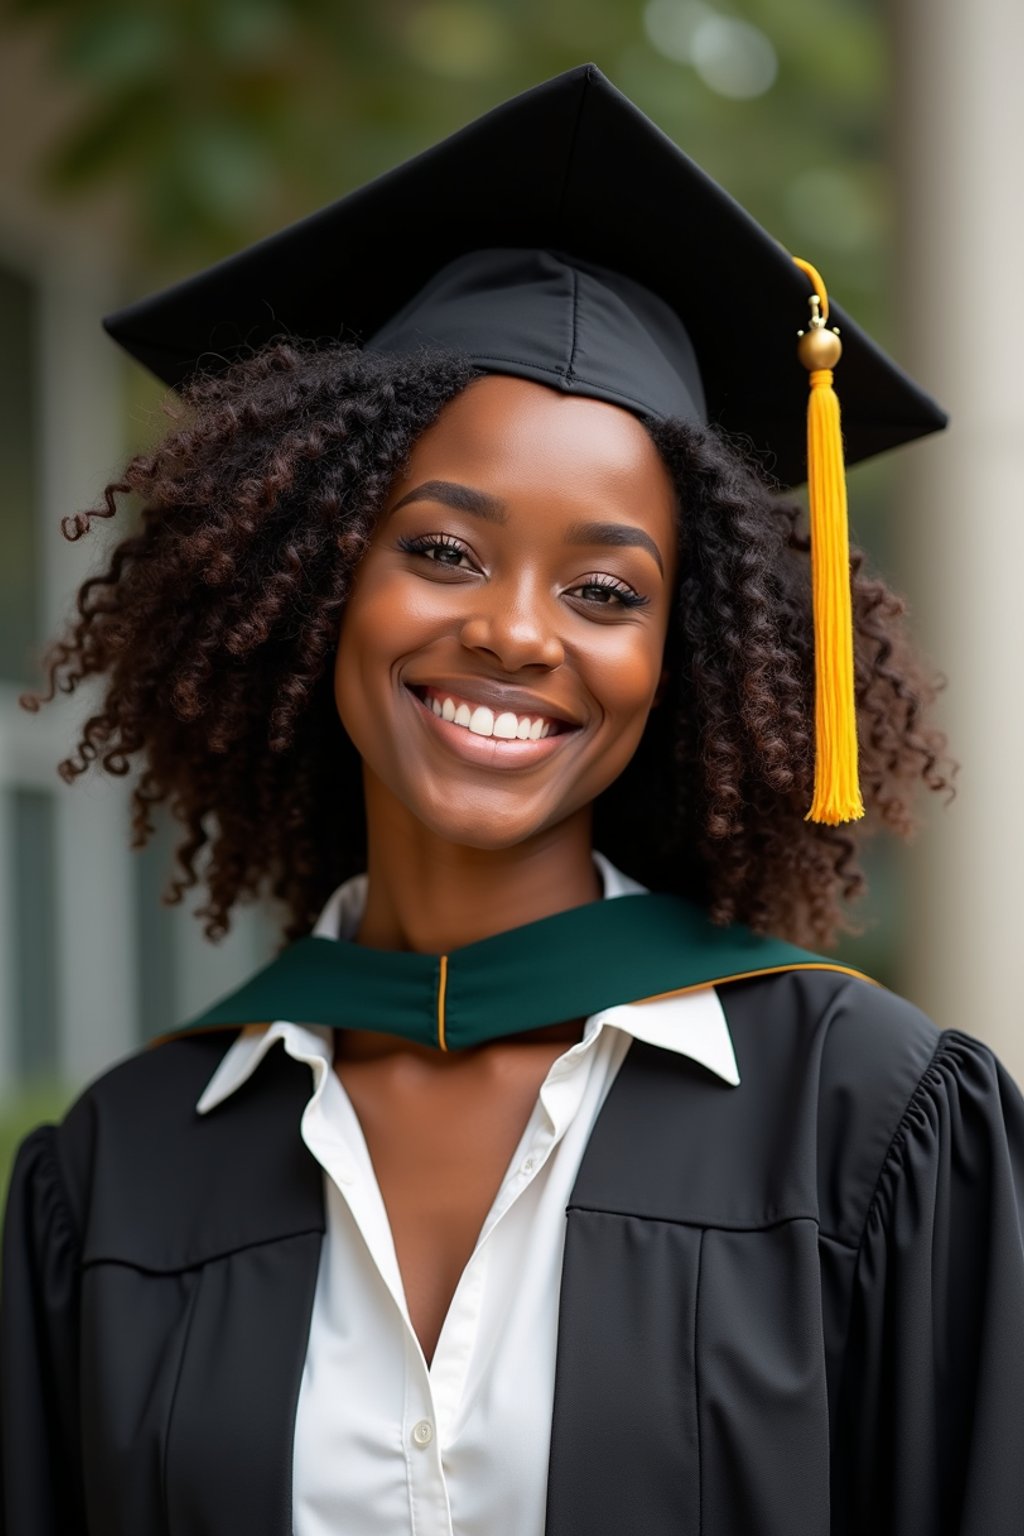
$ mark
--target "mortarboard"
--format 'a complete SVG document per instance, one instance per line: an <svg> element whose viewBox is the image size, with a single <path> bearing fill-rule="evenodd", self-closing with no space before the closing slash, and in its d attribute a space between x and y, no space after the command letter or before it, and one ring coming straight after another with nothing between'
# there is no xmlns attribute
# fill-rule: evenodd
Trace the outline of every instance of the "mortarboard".
<svg viewBox="0 0 1024 1536"><path fill-rule="evenodd" d="M831 372L840 344L824 327L828 319L841 331L845 458L852 463L945 426L944 412L834 304L814 268L795 260L597 69L588 63L505 102L440 143L274 236L104 320L109 334L153 373L176 388L197 372L215 372L275 336L355 340L371 351L406 352L435 344L461 351L485 371L512 374L615 403L646 417L710 421L748 440L784 486L810 482L817 690L817 771L812 819L833 823L863 814L856 779L856 737L843 451ZM808 304L810 278L813 311L800 351L811 381L811 403L793 339Z"/></svg>

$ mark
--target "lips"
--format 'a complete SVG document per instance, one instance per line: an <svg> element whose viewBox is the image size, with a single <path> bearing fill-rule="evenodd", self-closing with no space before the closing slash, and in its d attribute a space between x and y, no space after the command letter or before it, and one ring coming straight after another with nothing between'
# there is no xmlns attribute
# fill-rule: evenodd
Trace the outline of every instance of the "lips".
<svg viewBox="0 0 1024 1536"><path fill-rule="evenodd" d="M537 714L518 714L509 710L496 711L486 705L475 705L444 690L428 688L418 692L421 699L438 717L480 736L506 740L539 740L560 732L558 723Z"/></svg>
<svg viewBox="0 0 1024 1536"><path fill-rule="evenodd" d="M481 707L489 709L496 718L509 712L519 719L542 720L553 733L576 729L581 723L562 705L530 691L489 680L466 678L436 678L420 681L406 680L406 686L422 700L429 703L435 697L443 706L445 699L451 699L456 709L462 704L468 706L471 713Z"/></svg>
<svg viewBox="0 0 1024 1536"><path fill-rule="evenodd" d="M472 713L467 701L459 706L460 719L456 719L451 695L446 692L447 710L438 705L436 690L406 685L403 690L416 714L425 725L429 735L457 758L485 769L505 772L528 771L566 749L566 745L580 733L576 727L555 728L539 716L517 717L509 710L495 716L489 705L473 705ZM527 735L510 728L520 718L532 727Z"/></svg>

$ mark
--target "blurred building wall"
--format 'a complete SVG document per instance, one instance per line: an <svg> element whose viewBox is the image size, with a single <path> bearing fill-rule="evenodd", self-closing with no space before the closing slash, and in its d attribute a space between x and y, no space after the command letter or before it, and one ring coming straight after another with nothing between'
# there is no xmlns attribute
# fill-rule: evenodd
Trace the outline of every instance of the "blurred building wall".
<svg viewBox="0 0 1024 1536"><path fill-rule="evenodd" d="M1024 1083L1024 990L1018 968L1024 958L1024 385L1024 311L1019 298L1024 241L1024 87L1024 6L1017 0L898 0L892 17L897 70L894 109L899 161L900 299L907 362L952 413L950 430L918 455L906 489L905 564L917 630L950 680L943 708L953 754L962 764L955 803L934 813L910 859L907 944L912 994L938 1022L985 1038Z"/></svg>
<svg viewBox="0 0 1024 1536"><path fill-rule="evenodd" d="M40 195L36 164L39 148L69 105L47 69L41 39L36 35L7 39L0 55L0 309L4 309L4 409L0 409L0 550L5 611L0 629L0 1099L33 1082L54 1083L57 1093L74 1089L145 1039L196 1011L252 969L268 950L269 936L256 915L242 912L237 931L222 947L209 946L186 909L163 909L158 900L169 869L167 838L141 856L130 851L126 783L92 771L69 787L57 777L56 764L70 752L90 701L88 689L30 715L18 706L18 694L39 684L39 642L59 630L81 582L101 563L104 545L128 532L124 515L75 544L60 536L61 517L95 503L123 460L126 437L122 363L98 321L119 299L119 209L115 198L57 203Z"/></svg>

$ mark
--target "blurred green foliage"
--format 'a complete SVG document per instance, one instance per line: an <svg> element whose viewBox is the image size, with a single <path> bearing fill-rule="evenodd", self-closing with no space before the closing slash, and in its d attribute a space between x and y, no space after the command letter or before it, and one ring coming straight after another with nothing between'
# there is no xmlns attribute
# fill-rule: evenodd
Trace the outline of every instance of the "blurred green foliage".
<svg viewBox="0 0 1024 1536"><path fill-rule="evenodd" d="M51 149L45 171L51 189L80 192L113 180L128 184L134 223L130 258L142 285L230 251L335 197L439 138L507 96L591 58L785 243L815 260L848 307L877 329L886 243L887 189L880 144L887 88L887 63L877 6L856 0L562 0L280 0L12 0L16 25L47 27L55 71L76 87L81 106L72 126ZM728 50L731 41L769 60L771 83L752 96L723 93L721 58L708 58L708 47ZM736 58L724 70L734 85Z"/></svg>

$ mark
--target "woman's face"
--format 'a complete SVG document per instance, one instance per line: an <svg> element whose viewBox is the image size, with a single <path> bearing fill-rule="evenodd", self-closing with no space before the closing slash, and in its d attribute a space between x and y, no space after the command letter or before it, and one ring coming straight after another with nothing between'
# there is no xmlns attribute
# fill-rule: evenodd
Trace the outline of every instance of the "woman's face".
<svg viewBox="0 0 1024 1536"><path fill-rule="evenodd" d="M396 479L355 579L342 621L335 671L335 695L341 721L364 762L364 771L429 829L449 841L478 848L505 848L553 827L593 801L622 772L638 745L662 674L662 658L676 573L676 506L671 480L643 425L620 407L505 376L485 376L454 399L415 444L406 471Z"/></svg>

